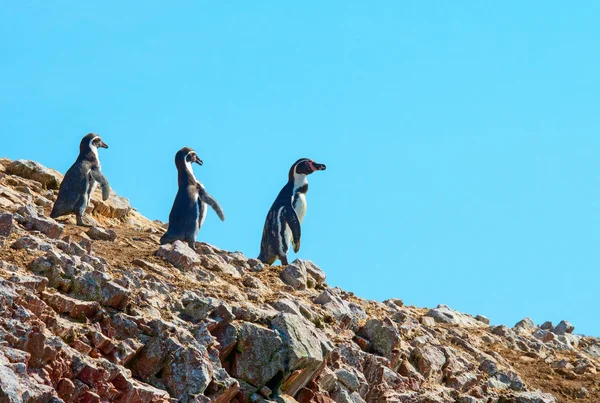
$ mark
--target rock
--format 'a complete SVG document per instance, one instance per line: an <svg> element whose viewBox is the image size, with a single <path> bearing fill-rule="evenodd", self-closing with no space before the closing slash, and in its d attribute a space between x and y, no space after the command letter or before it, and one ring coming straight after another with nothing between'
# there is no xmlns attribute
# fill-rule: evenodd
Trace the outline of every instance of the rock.
<svg viewBox="0 0 600 403"><path fill-rule="evenodd" d="M478 315L474 318L477 320L487 325L490 325L490 319L482 315Z"/></svg>
<svg viewBox="0 0 600 403"><path fill-rule="evenodd" d="M529 318L525 318L519 322L514 326L514 330L527 332L531 333L536 327L533 321Z"/></svg>
<svg viewBox="0 0 600 403"><path fill-rule="evenodd" d="M39 163L34 161L24 160L17 160L8 166L7 172L13 175L19 176L23 178L35 180L43 185L46 189L58 189L61 181L62 181L62 175L55 170L47 168Z"/></svg>
<svg viewBox="0 0 600 403"><path fill-rule="evenodd" d="M400 334L392 321L387 318L385 320L373 319L369 320L359 332L358 335L365 338L369 341L369 348L370 352L392 359L395 350L400 343Z"/></svg>
<svg viewBox="0 0 600 403"><path fill-rule="evenodd" d="M266 384L279 373L284 372L285 358L283 348L284 344L278 333L272 330L250 323L245 322L238 330L238 343L236 350L231 372L233 377L241 379L260 388Z"/></svg>
<svg viewBox="0 0 600 403"><path fill-rule="evenodd" d="M218 255L211 254L213 255L199 255L200 264L202 267L212 271L220 273L227 274L235 278L241 278L241 274L236 268L229 264L222 258Z"/></svg>
<svg viewBox="0 0 600 403"><path fill-rule="evenodd" d="M424 316L420 318L420 321L423 326L430 327L434 327L436 323L435 319L432 317L426 316Z"/></svg>
<svg viewBox="0 0 600 403"><path fill-rule="evenodd" d="M296 260L291 264L285 267L282 271L280 275L281 280L286 284L287 284L298 290L302 290L306 289L307 285L307 270L302 260Z"/></svg>
<svg viewBox="0 0 600 403"><path fill-rule="evenodd" d="M358 378L354 372L343 368L335 371L335 375L338 381L344 385L349 391L353 392L358 390L360 386L360 383Z"/></svg>
<svg viewBox="0 0 600 403"><path fill-rule="evenodd" d="M20 285L34 291L41 292L45 290L49 280L45 277L36 276L32 275L31 276L21 275L12 275L8 280L12 282Z"/></svg>
<svg viewBox="0 0 600 403"><path fill-rule="evenodd" d="M460 325L466 327L481 327L483 324L472 317L458 312L453 310L446 305L440 305L436 308L432 309L428 311L425 315L434 318L435 322L442 323L453 324Z"/></svg>
<svg viewBox="0 0 600 403"><path fill-rule="evenodd" d="M271 306L280 312L288 313L300 316L302 315L297 305L290 299L285 298L270 303Z"/></svg>
<svg viewBox="0 0 600 403"><path fill-rule="evenodd" d="M517 403L558 403L555 397L549 394L546 394L538 390L534 392L523 392L519 394L514 397L514 402Z"/></svg>
<svg viewBox="0 0 600 403"><path fill-rule="evenodd" d="M200 265L200 259L194 250L193 250L186 244L179 240L171 244L161 245L156 254L157 256L162 257L174 266L183 271L188 271Z"/></svg>
<svg viewBox="0 0 600 403"><path fill-rule="evenodd" d="M37 237L30 235L26 235L21 237L14 242L11 246L12 249L19 250L27 250L31 251L36 250L40 250L47 251L52 250L52 246L48 243Z"/></svg>
<svg viewBox="0 0 600 403"><path fill-rule="evenodd" d="M417 369L424 377L432 380L435 382L440 382L442 377L442 370L446 362L445 354L437 347L425 345L427 346L418 347L414 349L411 355L411 361L414 362Z"/></svg>
<svg viewBox="0 0 600 403"><path fill-rule="evenodd" d="M366 318L367 315L363 308L355 304L349 303L341 298L341 289L337 288L328 288L319 295L314 301L315 304L321 305L331 313L337 321L342 321L348 318L355 324L359 321Z"/></svg>
<svg viewBox="0 0 600 403"><path fill-rule="evenodd" d="M42 299L57 312L61 314L67 314L75 319L79 319L83 317L92 318L97 314L100 308L98 303L96 302L81 301L58 293L54 293L42 292Z"/></svg>
<svg viewBox="0 0 600 403"><path fill-rule="evenodd" d="M161 379L172 396L177 396L184 400L188 397L201 394L205 391L211 382L214 370L207 352L203 349L187 347L174 351L169 355L164 366Z"/></svg>
<svg viewBox="0 0 600 403"><path fill-rule="evenodd" d="M553 323L550 321L545 321L540 327L541 329L546 330L552 330L554 327Z"/></svg>
<svg viewBox="0 0 600 403"><path fill-rule="evenodd" d="M555 339L555 335L551 332L540 328L535 331L532 335L533 337L546 343L551 341Z"/></svg>
<svg viewBox="0 0 600 403"><path fill-rule="evenodd" d="M117 235L115 231L98 227L92 227L86 234L93 240L97 240L113 242L117 239Z"/></svg>
<svg viewBox="0 0 600 403"><path fill-rule="evenodd" d="M12 232L13 228L13 215L9 213L0 213L0 237L9 237Z"/></svg>
<svg viewBox="0 0 600 403"><path fill-rule="evenodd" d="M97 196L93 198L93 205L94 203L93 213L104 217L122 220L128 217L132 210L132 208L129 202L126 198L118 196L111 191L109 199L105 201L102 200Z"/></svg>
<svg viewBox="0 0 600 403"><path fill-rule="evenodd" d="M399 308L404 307L404 304L403 300L396 298L391 298L383 302L388 306L394 308Z"/></svg>
<svg viewBox="0 0 600 403"><path fill-rule="evenodd" d="M303 266L306 271L308 276L313 279L316 285L320 285L324 284L326 279L326 275L324 271L314 263L312 261L306 260L297 259L291 264L293 265L297 264Z"/></svg>
<svg viewBox="0 0 600 403"><path fill-rule="evenodd" d="M271 327L278 332L285 346L285 364L286 376L284 376L283 383L281 387L281 392L294 396L313 379L317 376L324 362L329 354L333 350L333 346L327 337L312 324L299 316L285 313L281 313L271 321Z"/></svg>
<svg viewBox="0 0 600 403"><path fill-rule="evenodd" d="M569 322L562 320L552 331L552 332L558 335L570 334L574 332L575 327L571 324Z"/></svg>
<svg viewBox="0 0 600 403"><path fill-rule="evenodd" d="M64 226L58 223L52 219L39 217L33 215L26 218L26 229L33 230L41 232L49 238L54 239L59 239L62 235L64 230Z"/></svg>

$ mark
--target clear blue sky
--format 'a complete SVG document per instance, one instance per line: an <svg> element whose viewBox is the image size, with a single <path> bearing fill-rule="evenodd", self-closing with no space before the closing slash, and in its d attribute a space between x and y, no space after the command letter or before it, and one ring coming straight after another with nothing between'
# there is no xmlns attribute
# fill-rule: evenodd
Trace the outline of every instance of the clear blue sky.
<svg viewBox="0 0 600 403"><path fill-rule="evenodd" d="M600 112L600 55L598 51L600 2L542 2L345 1L320 2L242 1L229 2L189 1L168 5L164 2L5 2L0 13L0 155L37 160L64 172L74 162L80 137L91 131L98 132L111 147L100 152L104 171L112 186L146 216L166 220L176 191L175 152L184 145L194 147L206 164L194 171L224 208L228 219L222 224L211 211L198 239L256 257L266 212L286 180L289 166L302 156L327 164L328 170L312 175L300 257L313 260L326 270L329 282L371 299L402 298L409 304L432 307L442 302L467 313L488 315L494 323L513 324L527 315L537 321L569 319L580 332L599 336L598 299L600 280Z"/></svg>

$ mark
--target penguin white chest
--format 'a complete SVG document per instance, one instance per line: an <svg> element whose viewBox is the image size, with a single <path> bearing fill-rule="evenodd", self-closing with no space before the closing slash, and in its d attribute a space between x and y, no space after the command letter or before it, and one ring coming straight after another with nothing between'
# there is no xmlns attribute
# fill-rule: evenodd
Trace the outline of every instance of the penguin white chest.
<svg viewBox="0 0 600 403"><path fill-rule="evenodd" d="M306 194L302 193L298 193L298 194L294 201L293 207L297 215L300 222L301 224L306 214L307 205L306 198Z"/></svg>

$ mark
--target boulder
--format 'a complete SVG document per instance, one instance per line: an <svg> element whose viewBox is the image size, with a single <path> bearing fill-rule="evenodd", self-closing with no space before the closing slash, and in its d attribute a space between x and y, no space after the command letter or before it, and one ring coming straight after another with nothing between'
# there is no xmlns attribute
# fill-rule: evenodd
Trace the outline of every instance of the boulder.
<svg viewBox="0 0 600 403"><path fill-rule="evenodd" d="M425 316L433 317L436 322L440 323L453 324L460 325L466 327L479 327L483 326L483 323L468 315L463 314L456 311L452 309L446 305L438 305L438 307L428 311Z"/></svg>
<svg viewBox="0 0 600 403"><path fill-rule="evenodd" d="M527 332L531 333L532 332L536 329L535 323L529 318L525 318L517 323L514 327L515 332L516 331Z"/></svg>
<svg viewBox="0 0 600 403"><path fill-rule="evenodd" d="M359 332L359 336L363 337L369 341L369 351L387 358L392 359L394 352L398 347L400 343L400 335L397 328L389 318L383 320L375 319L370 319Z"/></svg>
<svg viewBox="0 0 600 403"><path fill-rule="evenodd" d="M563 320L551 331L557 335L572 334L575 328L572 324L567 321Z"/></svg>
<svg viewBox="0 0 600 403"><path fill-rule="evenodd" d="M317 285L321 285L325 283L326 277L325 272L312 261L306 260L297 259L291 264L293 265L297 264L303 266L306 271L309 278L312 278L313 282Z"/></svg>
<svg viewBox="0 0 600 403"><path fill-rule="evenodd" d="M156 253L157 256L162 257L174 266L183 271L188 271L200 265L200 259L196 252L185 243L178 240L171 244L161 245Z"/></svg>
<svg viewBox="0 0 600 403"><path fill-rule="evenodd" d="M282 313L271 320L271 328L278 332L285 346L285 375L281 389L282 392L293 396L318 375L329 353L333 350L333 346L327 337L311 323L299 316L286 313Z"/></svg>
<svg viewBox="0 0 600 403"><path fill-rule="evenodd" d="M28 160L18 160L11 163L8 167L7 171L12 175L20 176L20 177L34 180L42 184L46 189L58 189L63 178L61 174L55 170L48 168L37 162Z"/></svg>
<svg viewBox="0 0 600 403"><path fill-rule="evenodd" d="M112 190L109 199L105 201L102 200L97 196L93 198L93 213L99 215L109 218L123 220L128 217L128 216L132 210L132 208L127 198L117 196Z"/></svg>
<svg viewBox="0 0 600 403"><path fill-rule="evenodd" d="M289 285L298 290L306 289L307 285L307 271L304 262L300 260L296 260L291 264L285 267L282 271L280 275L281 280L286 284Z"/></svg>
<svg viewBox="0 0 600 403"><path fill-rule="evenodd" d="M443 351L437 347L429 345L425 345L414 349L411 355L411 361L414 362L417 369L424 377L439 383L442 378L442 370L446 362L446 357Z"/></svg>
<svg viewBox="0 0 600 403"><path fill-rule="evenodd" d="M259 388L266 385L270 381L279 374L282 375L285 368L285 357L283 349L284 344L281 338L277 332L251 323L246 322L238 329L238 342L232 367L231 373L233 377L241 379Z"/></svg>
<svg viewBox="0 0 600 403"><path fill-rule="evenodd" d="M113 242L117 239L117 235L115 231L98 227L92 227L86 234L93 240L97 240Z"/></svg>

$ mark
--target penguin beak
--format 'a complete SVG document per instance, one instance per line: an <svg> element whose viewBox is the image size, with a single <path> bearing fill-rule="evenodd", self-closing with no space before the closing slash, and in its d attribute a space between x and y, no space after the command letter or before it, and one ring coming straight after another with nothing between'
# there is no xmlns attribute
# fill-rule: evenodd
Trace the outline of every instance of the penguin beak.
<svg viewBox="0 0 600 403"><path fill-rule="evenodd" d="M100 141L100 142L98 146L98 147L103 148L104 148L108 149L108 145L101 140Z"/></svg>
<svg viewBox="0 0 600 403"><path fill-rule="evenodd" d="M326 170L326 166L325 164L313 163L313 166L317 172L318 171Z"/></svg>
<svg viewBox="0 0 600 403"><path fill-rule="evenodd" d="M203 165L203 161L196 155L193 162L194 162L201 166Z"/></svg>

